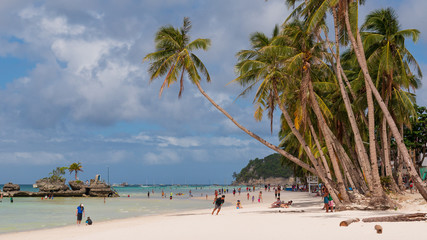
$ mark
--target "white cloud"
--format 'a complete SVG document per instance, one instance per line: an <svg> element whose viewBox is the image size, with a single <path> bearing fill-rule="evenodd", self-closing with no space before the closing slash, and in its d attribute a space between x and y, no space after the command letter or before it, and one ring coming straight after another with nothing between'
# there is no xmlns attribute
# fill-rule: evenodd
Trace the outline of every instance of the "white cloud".
<svg viewBox="0 0 427 240"><path fill-rule="evenodd" d="M151 165L155 165L174 164L181 162L180 158L177 153L169 150L160 150L160 151L156 153L150 152L146 153L143 157L143 162L146 164Z"/></svg>
<svg viewBox="0 0 427 240"><path fill-rule="evenodd" d="M196 147L200 145L199 141L194 138L188 137L184 137L180 138L163 136L158 136L160 137L156 137L160 140L159 146L164 147L168 147L169 145L181 147L187 148L185 147Z"/></svg>
<svg viewBox="0 0 427 240"><path fill-rule="evenodd" d="M0 163L7 164L12 164L21 165L25 164L36 165L45 165L61 163L65 162L65 158L62 154L46 152L3 152L1 153L0 154Z"/></svg>

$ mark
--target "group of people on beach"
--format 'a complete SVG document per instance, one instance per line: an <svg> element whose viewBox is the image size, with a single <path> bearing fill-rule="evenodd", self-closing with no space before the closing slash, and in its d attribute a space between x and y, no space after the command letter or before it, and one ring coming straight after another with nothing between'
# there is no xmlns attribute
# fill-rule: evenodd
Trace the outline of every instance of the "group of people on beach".
<svg viewBox="0 0 427 240"><path fill-rule="evenodd" d="M84 206L82 203L77 207L76 211L77 221L77 222L78 227L81 223L82 219L85 215L85 211ZM92 225L93 222L91 218L89 217L87 217L87 219L85 223L87 224L85 225Z"/></svg>
<svg viewBox="0 0 427 240"><path fill-rule="evenodd" d="M333 212L334 204L334 202L327 188L323 185L321 189L322 191L322 196L324 200L324 206L321 210L326 209L326 212L329 212L329 209L332 213Z"/></svg>

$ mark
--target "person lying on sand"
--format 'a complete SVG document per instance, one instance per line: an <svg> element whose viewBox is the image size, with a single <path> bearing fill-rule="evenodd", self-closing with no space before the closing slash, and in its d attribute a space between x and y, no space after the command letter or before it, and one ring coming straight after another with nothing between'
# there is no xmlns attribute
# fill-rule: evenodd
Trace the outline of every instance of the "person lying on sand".
<svg viewBox="0 0 427 240"><path fill-rule="evenodd" d="M283 201L280 205L281 208L289 208L289 206L291 206L293 202L291 199L290 201L287 202L289 203L284 203Z"/></svg>
<svg viewBox="0 0 427 240"><path fill-rule="evenodd" d="M286 203L284 201L280 201L280 198L277 198L277 202L276 200L273 204L272 202L271 208L287 208L292 205L293 201L291 200Z"/></svg>

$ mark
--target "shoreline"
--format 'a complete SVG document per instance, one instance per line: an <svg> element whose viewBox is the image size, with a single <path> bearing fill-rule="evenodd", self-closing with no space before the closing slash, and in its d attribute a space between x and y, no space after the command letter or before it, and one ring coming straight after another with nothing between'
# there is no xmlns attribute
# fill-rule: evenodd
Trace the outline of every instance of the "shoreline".
<svg viewBox="0 0 427 240"><path fill-rule="evenodd" d="M380 216L427 211L427 204L416 204L400 210L376 211L347 211L327 213L321 210L322 202L321 197L314 197L310 194L302 192L290 193L282 193L282 200L293 200L295 204L287 209L274 209L268 208L274 197L271 193L263 194L264 203L252 203L246 199L245 192L240 196L233 197L230 193L226 194L225 201L233 205L224 207L218 216L210 216L213 207L199 210L187 210L155 215L135 217L98 222L91 226L80 225L82 226L71 225L63 227L0 234L0 238L13 240L18 239L44 240L55 239L111 239L124 238L133 239L137 236L143 236L151 239L188 238L218 239L218 234L224 232L228 234L226 238L247 239L257 239L276 238L283 235L285 230L286 236L298 239L318 238L323 239L336 239L341 238L355 240L364 237L371 240L376 234L373 225L379 224L384 227L383 239L419 238L426 226L427 222L393 223L354 223L348 227L338 227L340 221L356 217L360 218L376 216ZM238 198L242 201L243 208L238 210L233 206ZM412 199L415 195L407 196ZM210 206L212 200L208 199Z"/></svg>

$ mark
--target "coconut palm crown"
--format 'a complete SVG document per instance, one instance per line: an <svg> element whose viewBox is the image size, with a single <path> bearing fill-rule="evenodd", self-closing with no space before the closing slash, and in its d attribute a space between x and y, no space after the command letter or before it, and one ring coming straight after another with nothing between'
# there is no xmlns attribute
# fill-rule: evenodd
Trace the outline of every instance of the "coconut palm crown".
<svg viewBox="0 0 427 240"><path fill-rule="evenodd" d="M68 168L68 169L71 175L72 172L75 172L75 180L79 180L78 179L77 175L79 171L83 171L82 166L80 162L76 163L72 163Z"/></svg>
<svg viewBox="0 0 427 240"><path fill-rule="evenodd" d="M160 97L167 83L168 88L173 83L178 81L178 77L180 77L180 86L179 97L181 97L184 86L184 73L187 73L188 79L194 83L199 83L201 77L199 72L206 77L206 79L209 83L210 79L208 71L202 62L192 51L201 49L207 51L210 45L210 39L205 39L199 38L190 42L190 38L188 34L191 28L191 22L188 17L185 17L183 21L183 26L178 29L170 25L164 26L159 29L155 36L155 52L149 54L144 57L144 61L149 60L150 62L149 72L151 81L159 77L166 76L160 90L159 95Z"/></svg>

